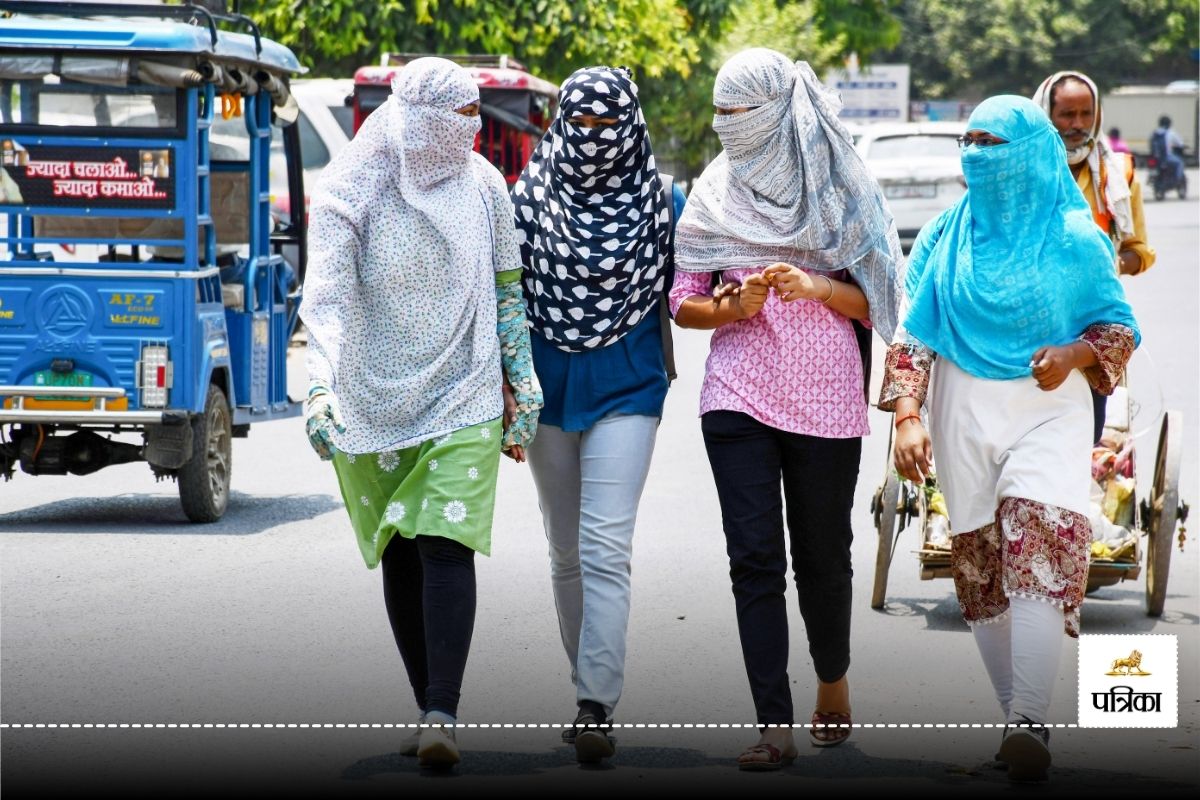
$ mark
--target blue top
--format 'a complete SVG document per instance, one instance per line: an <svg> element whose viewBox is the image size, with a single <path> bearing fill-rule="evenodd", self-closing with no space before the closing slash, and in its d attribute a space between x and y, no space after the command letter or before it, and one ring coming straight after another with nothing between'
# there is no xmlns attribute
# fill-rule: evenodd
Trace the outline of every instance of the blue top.
<svg viewBox="0 0 1200 800"><path fill-rule="evenodd" d="M1063 141L1041 108L1027 99L1007 94L989 98L974 109L966 129L987 131L1005 142L994 146L967 145L961 158L968 189L957 204L923 228L908 262L905 288L911 304L903 324L911 335L970 374L983 379L1004 380L1029 377L1032 355L1042 346L1068 344L1094 323L1119 324L1130 328L1137 343L1141 336L1113 265L1113 244L1092 220L1090 208L1066 165Z"/></svg>
<svg viewBox="0 0 1200 800"><path fill-rule="evenodd" d="M668 386L662 343L660 315L655 309L623 337L610 345L595 350L573 353L563 351L535 332L531 334L532 354L536 373L541 384L544 402L538 421L572 432L589 430L600 419L612 414L643 415L661 417ZM678 184L673 184L674 220L678 219L687 198ZM669 274L665 286L672 285Z"/></svg>

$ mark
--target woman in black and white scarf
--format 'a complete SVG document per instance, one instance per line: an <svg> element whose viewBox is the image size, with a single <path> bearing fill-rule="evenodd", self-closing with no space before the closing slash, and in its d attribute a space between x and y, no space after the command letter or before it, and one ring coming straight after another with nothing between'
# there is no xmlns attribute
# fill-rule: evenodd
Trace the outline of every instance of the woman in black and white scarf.
<svg viewBox="0 0 1200 800"><path fill-rule="evenodd" d="M552 578L562 638L571 666L579 708L576 724L563 738L574 743L579 761L595 761L613 754L613 744L605 726L621 694L630 596L630 557L637 506L645 482L668 384L662 345L659 303L668 280L671 217L633 82L626 70L598 67L578 70L561 86L558 115L513 189L534 361L545 398L538 435L528 454L537 487L551 553Z"/></svg>

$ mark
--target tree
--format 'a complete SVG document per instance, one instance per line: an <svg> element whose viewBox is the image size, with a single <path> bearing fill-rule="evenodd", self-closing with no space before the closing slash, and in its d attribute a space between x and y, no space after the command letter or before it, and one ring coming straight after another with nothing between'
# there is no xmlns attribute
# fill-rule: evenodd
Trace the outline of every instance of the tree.
<svg viewBox="0 0 1200 800"><path fill-rule="evenodd" d="M558 83L578 67L599 64L629 66L637 79L656 151L664 161L674 160L682 178L696 174L716 148L710 129L711 85L720 63L739 48L752 45L773 47L822 69L853 50L865 59L877 48L895 45L900 28L889 12L899 0L521 0L379 0L371 4L352 0L245 0L238 9L256 21L266 35L290 47L315 76L349 75L360 66L377 63L381 52L488 53L513 55L542 77Z"/></svg>
<svg viewBox="0 0 1200 800"><path fill-rule="evenodd" d="M779 3L774 0L740 0L722 22L720 38L708 38L700 46L703 60L687 79L673 74L642 82L641 93L655 148L661 159L682 180L692 180L721 148L711 129L713 81L720 67L729 57L748 47L765 47L777 50L795 59L808 61L819 74L827 67L839 62L843 53L841 39L826 40L816 21L816 3L810 1Z"/></svg>
<svg viewBox="0 0 1200 800"><path fill-rule="evenodd" d="M902 41L887 58L908 63L912 66L914 95L929 98L979 99L995 93L1014 93L1029 96L1045 76L1065 68L1086 72L1104 90L1124 82L1143 81L1150 75L1195 74L1195 66L1188 63L1188 51L1197 41L1197 4L1192 0L995 0L967 5L951 0L903 0L897 12L903 31Z"/></svg>
<svg viewBox="0 0 1200 800"><path fill-rule="evenodd" d="M510 53L542 76L558 82L580 66L599 63L628 64L651 76L673 71L685 76L698 58L695 40L688 35L689 19L686 5L670 0L533 0L525 3L508 0L380 0L371 4L352 0L246 0L240 9L262 26L264 34L292 48L315 75L347 75L363 64L377 63L381 52L474 53ZM694 4L702 8L721 5L709 0Z"/></svg>

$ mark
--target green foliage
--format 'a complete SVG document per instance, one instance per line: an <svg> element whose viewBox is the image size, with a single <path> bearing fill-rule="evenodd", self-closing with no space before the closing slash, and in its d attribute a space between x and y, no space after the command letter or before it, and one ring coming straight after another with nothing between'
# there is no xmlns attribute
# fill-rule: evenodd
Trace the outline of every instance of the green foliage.
<svg viewBox="0 0 1200 800"><path fill-rule="evenodd" d="M315 75L349 75L359 66L378 62L381 52L478 53L512 54L542 76L557 82L578 67L598 63L626 64L652 77L673 71L685 77L699 58L695 33L707 31L728 5L727 0L695 0L681 3L674 0L533 0L515 3L510 0L380 0L371 4L354 0L246 0L241 9L261 25L265 34L292 48ZM689 6L702 15L695 24L689 13Z"/></svg>
<svg viewBox="0 0 1200 800"><path fill-rule="evenodd" d="M597 64L629 66L637 79L657 154L684 179L696 175L718 147L710 129L712 82L718 67L730 55L748 46L767 46L809 62L820 71L854 49L865 59L874 49L895 45L898 27L888 11L899 0L520 0L376 0L244 0L239 9L260 24L264 34L292 48L314 76L349 76L360 66L378 63L381 52L468 53L505 53L515 56L540 76L557 83L579 67Z"/></svg>
<svg viewBox="0 0 1200 800"><path fill-rule="evenodd" d="M912 65L913 97L977 99L1000 92L1029 95L1048 74L1064 69L1084 71L1104 90L1128 82L1143 82L1195 75L1195 65L1189 59L1189 50L1197 45L1197 7L1195 0L991 0L968 4L952 0L902 0L897 12L904 32L901 42L886 59Z"/></svg>
<svg viewBox="0 0 1200 800"><path fill-rule="evenodd" d="M857 53L862 64L867 64L874 52L891 48L899 44L901 37L901 28L893 13L902 0L813 0L813 21L821 33L822 39L838 46L844 54ZM790 4L781 0L781 6Z"/></svg>
<svg viewBox="0 0 1200 800"><path fill-rule="evenodd" d="M642 99L655 148L665 164L682 180L692 180L719 150L719 142L711 130L712 112L712 87L717 71L728 58L748 47L764 47L777 50L794 59L808 61L819 74L841 60L841 40L825 41L815 18L813 1L781 3L772 0L741 0L727 15L720 38L705 42L702 48L703 59L688 80L681 80L674 76L640 82Z"/></svg>

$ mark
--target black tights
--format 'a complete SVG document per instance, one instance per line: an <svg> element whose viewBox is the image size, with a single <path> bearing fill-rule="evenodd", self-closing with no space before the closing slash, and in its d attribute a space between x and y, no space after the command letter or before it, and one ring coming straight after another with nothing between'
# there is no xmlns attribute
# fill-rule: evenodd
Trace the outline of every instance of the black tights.
<svg viewBox="0 0 1200 800"><path fill-rule="evenodd" d="M793 709L788 672L788 626L785 593L788 565L786 548L790 545L792 568L814 668L820 681L834 683L846 673L850 662L850 628L852 589L851 544L853 535L850 517L861 452L861 438L828 439L785 432L768 426L741 412L713 411L703 414L701 425L721 507L742 651L760 725L794 723Z"/></svg>
<svg viewBox="0 0 1200 800"><path fill-rule="evenodd" d="M474 551L458 542L438 536L418 536L410 540L396 534L386 546L382 558L384 597L390 624L419 708L426 712L440 711L456 717L462 680L472 635L476 604L476 587L473 558Z"/></svg>

